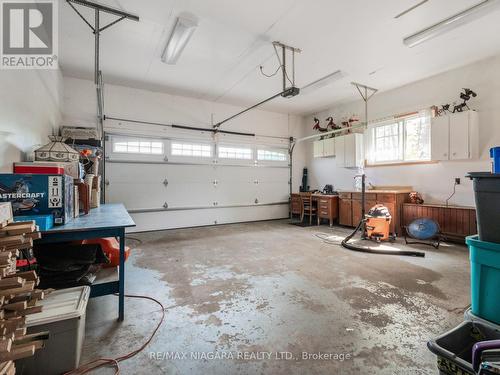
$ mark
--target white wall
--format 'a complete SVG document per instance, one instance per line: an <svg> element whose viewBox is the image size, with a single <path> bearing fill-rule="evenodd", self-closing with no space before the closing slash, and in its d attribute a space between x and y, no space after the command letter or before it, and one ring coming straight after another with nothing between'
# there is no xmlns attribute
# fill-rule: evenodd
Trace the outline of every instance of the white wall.
<svg viewBox="0 0 500 375"><path fill-rule="evenodd" d="M47 136L52 134L58 128L61 119L62 85L62 77L59 70L0 70L0 172L12 172L12 163L25 160L25 153L31 151L35 145L43 145L49 141Z"/></svg>
<svg viewBox="0 0 500 375"><path fill-rule="evenodd" d="M114 85L105 85L105 112L107 116L171 124L175 124L199 127L210 127L212 115L215 123L245 108L229 105L162 93ZM284 137L295 136L300 137L304 130L303 117L255 109L221 126L223 130L246 132L264 136ZM95 126L96 100L95 87L92 81L84 80L71 77L64 77L64 102L63 125L76 126ZM106 130L115 129L130 130L145 134L155 133L159 135L171 130L167 128L131 123L124 123L108 120L105 124ZM305 165L305 147L297 147L294 158L294 189L298 190L300 184L302 169ZM196 136L195 132L189 132L190 136ZM288 145L288 141L284 140L282 145Z"/></svg>
<svg viewBox="0 0 500 375"><path fill-rule="evenodd" d="M386 92L377 93L369 102L369 119L372 120L452 102L456 100L461 89L465 87L470 88L478 93L478 97L472 100L470 106L479 112L479 125L480 159L468 161L451 161L418 165L368 167L365 170L368 180L374 185L409 185L422 194L427 203L442 203L452 193L454 177L460 177L463 183L457 187L456 195L450 200L450 204L474 206L471 181L463 177L469 171L490 171L489 148L500 145L500 56L491 58ZM337 189L352 189L354 185L353 177L356 171L336 167L334 158L312 159L312 143L308 142L307 155L311 188L319 187L332 182ZM313 117L318 117L322 121L330 115L337 119L357 113L363 120L364 112L364 102L360 100L337 106L313 116L307 116L305 125L308 133L312 134Z"/></svg>

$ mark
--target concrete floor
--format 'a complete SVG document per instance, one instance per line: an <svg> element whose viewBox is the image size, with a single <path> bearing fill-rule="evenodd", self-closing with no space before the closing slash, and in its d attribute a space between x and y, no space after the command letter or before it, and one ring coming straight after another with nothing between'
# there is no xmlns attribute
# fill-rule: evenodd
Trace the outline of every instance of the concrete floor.
<svg viewBox="0 0 500 375"><path fill-rule="evenodd" d="M424 246L413 246L426 251L426 259L357 253L324 242L313 234L324 231L337 243L351 231L344 228L313 227L305 228L289 225L286 220L134 234L127 243L135 249L127 264L127 293L154 296L166 306L166 320L150 345L135 357L121 364L123 374L436 374L435 358L426 348L426 341L463 321L463 312L470 302L468 254L465 246L443 244L438 250ZM126 320L120 324L115 322L117 297L107 296L91 300L87 315L87 328L82 363L98 357L118 356L138 347L147 337L157 323L161 313L152 302L131 299L126 301ZM327 358L313 357L318 353L329 354ZM303 351L312 357L304 360ZM98 373L113 373L109 368ZM394 246L404 247L399 240Z"/></svg>

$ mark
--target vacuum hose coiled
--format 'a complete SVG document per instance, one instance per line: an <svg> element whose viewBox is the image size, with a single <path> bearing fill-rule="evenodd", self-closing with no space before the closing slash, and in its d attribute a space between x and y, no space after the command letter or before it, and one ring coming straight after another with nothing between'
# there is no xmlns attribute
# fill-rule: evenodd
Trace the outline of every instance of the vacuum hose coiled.
<svg viewBox="0 0 500 375"><path fill-rule="evenodd" d="M394 249L396 250L382 249L360 246L348 243L357 232L357 231L361 229L366 221L366 219L362 219L358 224L354 231L344 239L341 243L342 246L350 250L361 252L377 254L394 255L402 256L406 256L425 257L425 253L416 251L402 250Z"/></svg>

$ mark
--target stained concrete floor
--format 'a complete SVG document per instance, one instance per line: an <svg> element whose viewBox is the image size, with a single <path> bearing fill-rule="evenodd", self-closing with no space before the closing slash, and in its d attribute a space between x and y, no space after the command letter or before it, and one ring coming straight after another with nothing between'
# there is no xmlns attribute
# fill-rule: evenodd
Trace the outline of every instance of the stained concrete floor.
<svg viewBox="0 0 500 375"><path fill-rule="evenodd" d="M150 345L135 357L121 364L122 374L436 374L435 358L426 348L426 341L463 321L463 312L470 302L468 254L465 246L443 244L438 250L420 245L412 245L426 252L426 258L416 258L356 253L322 241L315 233L327 233L332 241L337 242L351 231L345 228L311 227L302 229L284 220L133 234L127 243L135 249L127 264L126 277L127 293L154 296L166 306L166 319ZM160 310L151 302L132 299L126 301L126 320L122 323L115 322L117 297L107 296L90 300L87 316L87 326L82 363L95 358L118 356L134 349L146 339L159 320ZM113 373L110 368L98 373ZM328 354L319 359L317 353ZM399 240L395 247L404 247Z"/></svg>

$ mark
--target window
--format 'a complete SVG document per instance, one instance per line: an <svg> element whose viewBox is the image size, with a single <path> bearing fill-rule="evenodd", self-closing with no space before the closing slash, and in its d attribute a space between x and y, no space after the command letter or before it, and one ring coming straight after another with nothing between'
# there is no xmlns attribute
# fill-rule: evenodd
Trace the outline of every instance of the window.
<svg viewBox="0 0 500 375"><path fill-rule="evenodd" d="M258 149L257 154L257 160L266 161L287 161L287 151L285 150L274 150Z"/></svg>
<svg viewBox="0 0 500 375"><path fill-rule="evenodd" d="M113 152L120 153L148 154L160 155L163 154L163 142L159 141L141 140L136 139L132 140L125 140L117 140L113 142Z"/></svg>
<svg viewBox="0 0 500 375"><path fill-rule="evenodd" d="M370 130L369 136L371 141L369 149L368 162L371 164L377 164L407 162L426 161L430 160L430 112L422 112L422 113L373 126Z"/></svg>
<svg viewBox="0 0 500 375"><path fill-rule="evenodd" d="M236 159L251 160L253 155L252 148L241 147L221 146L218 149L218 157L220 158L231 159Z"/></svg>
<svg viewBox="0 0 500 375"><path fill-rule="evenodd" d="M212 146L208 144L201 144L178 142L172 142L171 147L171 155L180 156L201 157L206 158L212 156Z"/></svg>

